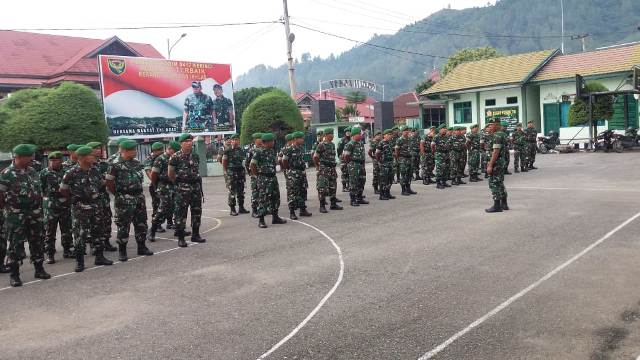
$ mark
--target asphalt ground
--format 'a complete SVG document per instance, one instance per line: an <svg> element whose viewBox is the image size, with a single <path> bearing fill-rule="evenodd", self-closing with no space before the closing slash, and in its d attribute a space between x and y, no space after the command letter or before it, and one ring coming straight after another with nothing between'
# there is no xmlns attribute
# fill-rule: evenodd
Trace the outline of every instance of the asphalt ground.
<svg viewBox="0 0 640 360"><path fill-rule="evenodd" d="M636 359L640 354L640 290L639 195L640 158L637 153L538 155L538 170L506 177L511 211L495 214L483 213L491 203L487 181L440 190L414 182L418 195L379 202L368 183L366 192L372 204L351 208L346 193L340 193L345 210L318 214L314 170L308 169L310 218L262 229L247 215L229 217L223 179L206 178L203 226L206 243L178 249L171 233L159 234L162 238L148 246L157 254L76 274L69 258L45 267L55 278L34 283L32 265L23 266L23 288L8 288L8 275L0 275L0 359L391 359ZM283 178L281 216L288 216ZM130 239L130 254L134 254L134 239ZM399 196L398 184L391 191Z"/></svg>

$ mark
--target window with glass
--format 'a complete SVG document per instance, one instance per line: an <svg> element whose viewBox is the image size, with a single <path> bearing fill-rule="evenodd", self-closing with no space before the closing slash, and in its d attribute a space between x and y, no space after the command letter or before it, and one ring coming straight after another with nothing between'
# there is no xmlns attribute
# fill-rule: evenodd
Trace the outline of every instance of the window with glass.
<svg viewBox="0 0 640 360"><path fill-rule="evenodd" d="M472 123L472 109L471 102L460 102L458 103L454 103L454 124L463 124Z"/></svg>
<svg viewBox="0 0 640 360"><path fill-rule="evenodd" d="M486 99L485 102L485 106L495 106L496 104L496 100L494 99Z"/></svg>
<svg viewBox="0 0 640 360"><path fill-rule="evenodd" d="M517 104L518 102L518 97L507 97L506 102L508 104Z"/></svg>

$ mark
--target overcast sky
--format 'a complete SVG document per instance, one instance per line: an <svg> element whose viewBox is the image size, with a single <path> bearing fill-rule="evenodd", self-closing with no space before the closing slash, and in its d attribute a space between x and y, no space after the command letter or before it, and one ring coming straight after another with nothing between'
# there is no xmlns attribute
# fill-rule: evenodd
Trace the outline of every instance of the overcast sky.
<svg viewBox="0 0 640 360"><path fill-rule="evenodd" d="M268 21L278 20L284 14L282 0L198 0L163 2L133 1L73 0L43 1L39 0L2 1L0 16L0 28L7 29L108 27L189 24L211 24ZM166 57L168 37L173 43L183 32L188 34L172 51L172 59L222 63L232 63L234 78L261 63L276 66L286 62L286 46L283 24L262 24L258 25L175 29L76 31L54 31L44 30L39 32L98 38L108 38L115 35L126 41L150 43ZM292 22L365 42L374 34L389 34L408 24L421 19L448 6L458 9L476 6L485 6L496 1L478 0L289 0L289 12ZM299 58L302 53L308 52L315 56L326 57L332 53L338 54L353 47L354 43L293 27L296 38L294 45L294 57Z"/></svg>

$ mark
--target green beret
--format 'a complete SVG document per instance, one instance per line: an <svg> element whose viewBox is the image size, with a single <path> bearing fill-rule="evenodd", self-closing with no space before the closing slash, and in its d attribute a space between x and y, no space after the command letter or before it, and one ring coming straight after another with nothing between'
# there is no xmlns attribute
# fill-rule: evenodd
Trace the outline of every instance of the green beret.
<svg viewBox="0 0 640 360"><path fill-rule="evenodd" d="M160 142L154 142L151 146L151 150L154 151L160 150L164 150L164 144Z"/></svg>
<svg viewBox="0 0 640 360"><path fill-rule="evenodd" d="M253 140L260 139L261 139L263 134L261 133L253 133L251 137Z"/></svg>
<svg viewBox="0 0 640 360"><path fill-rule="evenodd" d="M434 130L437 128L434 126L432 126L428 129L430 130Z"/></svg>
<svg viewBox="0 0 640 360"><path fill-rule="evenodd" d="M382 133L382 131L380 130L376 130L374 134L374 136L377 135L381 135Z"/></svg>
<svg viewBox="0 0 640 360"><path fill-rule="evenodd" d="M131 139L125 138L124 137L122 138L117 139L117 143L118 145L122 142L130 140Z"/></svg>
<svg viewBox="0 0 640 360"><path fill-rule="evenodd" d="M297 131L292 134L294 139L303 138L304 138L305 135L304 132L301 131Z"/></svg>
<svg viewBox="0 0 640 360"><path fill-rule="evenodd" d="M30 144L20 144L15 147L14 147L12 153L16 156L30 156L34 154L35 150Z"/></svg>
<svg viewBox="0 0 640 360"><path fill-rule="evenodd" d="M318 129L316 132L317 137L319 135L324 135L324 131L322 129Z"/></svg>
<svg viewBox="0 0 640 360"><path fill-rule="evenodd" d="M291 141L293 137L293 133L289 133L291 134L286 134L285 136L285 140L287 141Z"/></svg>
<svg viewBox="0 0 640 360"><path fill-rule="evenodd" d="M67 150L71 152L75 152L80 146L81 145L73 144L69 144L66 148Z"/></svg>
<svg viewBox="0 0 640 360"><path fill-rule="evenodd" d="M334 129L332 128L325 128L323 132L324 132L325 135L334 134Z"/></svg>
<svg viewBox="0 0 640 360"><path fill-rule="evenodd" d="M119 143L119 147L124 150L131 150L136 148L138 144L136 141L132 140L127 140Z"/></svg>
<svg viewBox="0 0 640 360"><path fill-rule="evenodd" d="M60 151L54 151L48 154L48 159L62 159L63 155Z"/></svg>
<svg viewBox="0 0 640 360"><path fill-rule="evenodd" d="M447 130L449 131L453 131L453 127L448 127Z"/></svg>
<svg viewBox="0 0 640 360"><path fill-rule="evenodd" d="M230 138L230 139L234 139L234 140L239 138L239 135L237 134L233 134Z"/></svg>
<svg viewBox="0 0 640 360"><path fill-rule="evenodd" d="M91 147L85 146L80 146L76 151L77 155L80 156L87 156L92 154L93 150Z"/></svg>
<svg viewBox="0 0 640 360"><path fill-rule="evenodd" d="M103 145L99 142L90 142L85 145L93 149L99 148Z"/></svg>
<svg viewBox="0 0 640 360"><path fill-rule="evenodd" d="M469 127L472 129L480 127L478 125L478 124L474 124Z"/></svg>
<svg viewBox="0 0 640 360"><path fill-rule="evenodd" d="M169 143L169 147L176 151L179 151L181 148L180 143L176 141L170 141Z"/></svg>
<svg viewBox="0 0 640 360"><path fill-rule="evenodd" d="M517 127L522 127L523 125L523 124L519 122L519 123L516 124Z"/></svg>
<svg viewBox="0 0 640 360"><path fill-rule="evenodd" d="M383 135L391 134L393 133L393 129L387 129L383 131Z"/></svg>
<svg viewBox="0 0 640 360"><path fill-rule="evenodd" d="M274 141L275 139L275 134L271 133L263 133L261 137L262 141Z"/></svg>
<svg viewBox="0 0 640 360"><path fill-rule="evenodd" d="M351 130L351 134L353 135L357 135L361 133L361 128L357 127L353 127Z"/></svg>
<svg viewBox="0 0 640 360"><path fill-rule="evenodd" d="M193 140L193 136L190 134L186 133L179 135L178 142L180 142L181 143L188 140Z"/></svg>

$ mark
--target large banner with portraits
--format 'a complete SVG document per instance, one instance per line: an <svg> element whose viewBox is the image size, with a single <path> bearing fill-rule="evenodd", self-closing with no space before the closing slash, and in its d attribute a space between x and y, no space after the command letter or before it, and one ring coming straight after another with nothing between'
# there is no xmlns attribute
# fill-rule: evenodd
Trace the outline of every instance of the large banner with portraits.
<svg viewBox="0 0 640 360"><path fill-rule="evenodd" d="M219 64L137 57L99 55L99 64L101 87L106 121L111 138L126 137L134 139L147 138L174 137L183 132L202 135L235 134L235 123L231 66L227 64Z"/></svg>

